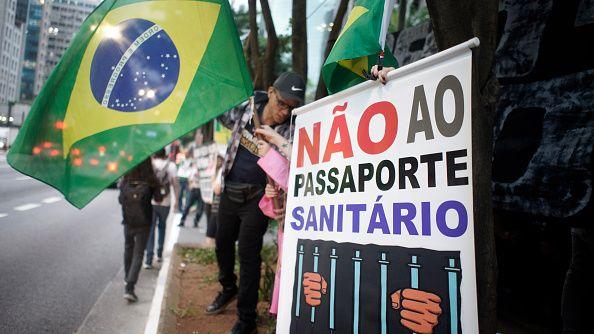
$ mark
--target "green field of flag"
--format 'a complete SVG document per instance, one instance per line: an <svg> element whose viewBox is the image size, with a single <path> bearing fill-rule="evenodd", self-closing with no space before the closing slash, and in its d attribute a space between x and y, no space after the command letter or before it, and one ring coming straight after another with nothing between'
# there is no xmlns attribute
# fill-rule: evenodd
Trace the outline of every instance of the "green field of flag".
<svg viewBox="0 0 594 334"><path fill-rule="evenodd" d="M384 15L385 1L371 0L357 0L343 28L322 68L322 76L330 95L367 80L362 71L370 72L371 67L377 63L377 57L382 48L379 41L382 24L382 19ZM397 61L388 49L386 50L383 66L397 67Z"/></svg>
<svg viewBox="0 0 594 334"><path fill-rule="evenodd" d="M9 165L21 172L57 188L70 203L79 208L84 206L115 180L157 150L181 136L247 99L254 92L229 4L227 0L181 0L159 1L106 0L97 7L85 21L33 104L27 119L8 154Z"/></svg>

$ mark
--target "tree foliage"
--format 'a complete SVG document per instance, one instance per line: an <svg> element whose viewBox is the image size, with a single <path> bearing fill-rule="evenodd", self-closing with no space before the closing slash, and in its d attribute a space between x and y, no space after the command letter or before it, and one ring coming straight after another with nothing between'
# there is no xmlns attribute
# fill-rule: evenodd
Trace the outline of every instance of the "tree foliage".
<svg viewBox="0 0 594 334"><path fill-rule="evenodd" d="M259 34L257 4L257 0L248 0L248 23L249 33L244 44L244 52L249 70L252 77L253 83L255 89L265 89L274 82L279 40L274 25L268 0L260 0L262 10L260 14L263 18L266 34L265 38ZM261 51L261 41L264 41L265 47Z"/></svg>
<svg viewBox="0 0 594 334"><path fill-rule="evenodd" d="M279 74L288 71L294 71L306 77L307 55L306 37L301 38L305 44L299 50L294 50L293 46L295 35L306 36L306 30L297 34L283 35L278 35L274 26L268 0L259 0L261 11L258 11L258 0L248 0L247 9L241 6L235 9L234 14L237 27L243 41L244 53L253 82L254 88L264 90L271 85ZM302 19L305 23L305 1L303 0L303 8L297 8L303 11ZM297 66L303 69L305 63L305 72L299 73ZM258 25L264 21L264 30ZM295 21L291 18L291 24Z"/></svg>

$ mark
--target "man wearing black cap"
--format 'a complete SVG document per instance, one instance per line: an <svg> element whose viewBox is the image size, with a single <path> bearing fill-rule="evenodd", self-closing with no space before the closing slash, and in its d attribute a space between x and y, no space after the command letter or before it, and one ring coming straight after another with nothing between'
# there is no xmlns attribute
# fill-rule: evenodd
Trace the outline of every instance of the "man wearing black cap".
<svg viewBox="0 0 594 334"><path fill-rule="evenodd" d="M256 309L261 267L261 252L263 237L268 225L268 219L261 211L258 204L263 194L266 183L266 173L257 165L258 155L257 140L255 136L251 108L247 102L222 115L218 118L225 126L233 130L231 142L228 146L223 167L223 191L221 195L219 210L219 223L216 236L216 252L219 269L219 281L224 288L206 310L207 314L218 314L232 301L237 297L238 319L230 333L235 334L256 333ZM270 126L278 133L288 139L292 130L289 123L292 109L304 104L305 88L304 80L298 74L286 72L280 75L267 92L259 91L254 92L254 112L257 112L262 124ZM238 250L240 262L240 276L239 289L236 284L237 278L234 273L235 253L235 240L238 240Z"/></svg>

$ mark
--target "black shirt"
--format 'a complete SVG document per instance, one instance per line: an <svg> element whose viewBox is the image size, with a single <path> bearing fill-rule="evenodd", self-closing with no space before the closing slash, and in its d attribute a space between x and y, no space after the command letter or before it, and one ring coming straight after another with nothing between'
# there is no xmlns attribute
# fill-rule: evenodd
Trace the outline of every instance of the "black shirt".
<svg viewBox="0 0 594 334"><path fill-rule="evenodd" d="M257 139L253 132L254 128L252 120L250 120L243 130L240 142L233 165L226 178L226 182L245 183L266 186L266 173L256 164L260 157L258 156ZM264 106L268 102L266 101L260 104L260 108L256 109L261 118L263 112Z"/></svg>

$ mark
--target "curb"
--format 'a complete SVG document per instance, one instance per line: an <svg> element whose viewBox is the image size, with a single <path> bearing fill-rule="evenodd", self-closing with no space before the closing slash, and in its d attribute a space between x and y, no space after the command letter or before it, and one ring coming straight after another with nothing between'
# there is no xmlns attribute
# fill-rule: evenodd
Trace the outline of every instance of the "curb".
<svg viewBox="0 0 594 334"><path fill-rule="evenodd" d="M170 270L171 256L180 234L180 227L177 226L181 219L181 214L175 213L171 222L168 222L173 229L172 231L169 231L169 236L164 247L164 253L162 266L158 276L157 283L153 297L147 322L145 329L144 334L155 334L159 333L160 321L164 306L163 301L165 297L165 291Z"/></svg>

